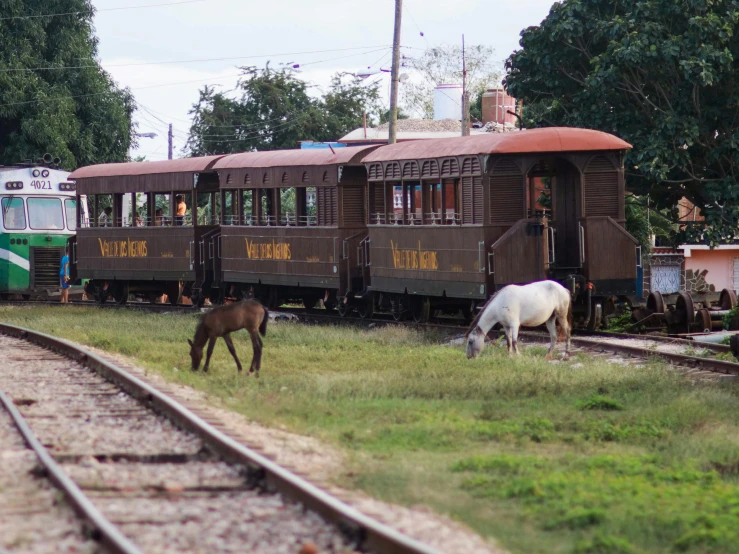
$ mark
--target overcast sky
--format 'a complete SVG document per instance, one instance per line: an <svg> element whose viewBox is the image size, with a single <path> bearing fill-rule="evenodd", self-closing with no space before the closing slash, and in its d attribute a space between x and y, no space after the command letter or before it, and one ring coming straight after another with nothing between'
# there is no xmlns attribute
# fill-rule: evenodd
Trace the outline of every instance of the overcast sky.
<svg viewBox="0 0 739 554"><path fill-rule="evenodd" d="M282 63L300 64L303 78L321 88L326 87L332 74L338 71L356 72L369 66L389 68L395 0L93 0L97 10L95 24L102 64L120 85L130 87L140 108L136 114L140 133L156 132L157 138L141 138L133 155L145 155L148 160L167 159L167 122L174 124L174 157L181 157L189 126L188 112L204 84L219 85L224 90L233 89L238 75L237 65L264 65L268 59L274 67ZM484 44L495 48L495 58L501 63L517 47L520 31L529 26L539 24L553 4L553 0L404 0L402 39L405 55L420 54L426 47L460 42L463 33L468 44ZM389 74L384 74L381 82L385 97L389 86ZM133 9L111 9L167 3L163 6Z"/></svg>

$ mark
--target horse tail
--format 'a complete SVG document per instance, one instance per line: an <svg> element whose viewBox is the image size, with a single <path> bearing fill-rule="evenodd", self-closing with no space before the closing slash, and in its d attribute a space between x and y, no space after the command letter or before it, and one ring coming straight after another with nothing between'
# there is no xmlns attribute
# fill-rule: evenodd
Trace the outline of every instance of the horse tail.
<svg viewBox="0 0 739 554"><path fill-rule="evenodd" d="M267 324L268 324L269 316L269 312L267 308L263 306L264 313L262 322L260 324L259 328L259 332L262 336L266 336Z"/></svg>

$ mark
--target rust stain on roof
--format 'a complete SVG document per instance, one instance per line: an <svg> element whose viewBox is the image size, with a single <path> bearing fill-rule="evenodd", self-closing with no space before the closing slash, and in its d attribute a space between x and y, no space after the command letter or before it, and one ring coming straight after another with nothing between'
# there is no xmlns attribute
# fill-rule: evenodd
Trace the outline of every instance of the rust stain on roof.
<svg viewBox="0 0 739 554"><path fill-rule="evenodd" d="M360 165L363 161L364 155L379 147L375 145L335 148L333 152L329 149L303 149L251 152L229 155L220 160L214 165L212 169L230 169L280 167L309 166L338 165Z"/></svg>
<svg viewBox="0 0 739 554"><path fill-rule="evenodd" d="M79 168L69 175L69 179L79 179L105 177L136 176L175 173L196 173L211 170L214 162L224 157L224 155L199 157L160 161L119 163L93 165Z"/></svg>
<svg viewBox="0 0 739 554"><path fill-rule="evenodd" d="M440 139L417 140L384 146L366 156L364 162L371 162L438 158L450 156L496 154L550 153L559 152L618 150L631 149L630 144L610 134L595 130L561 127L554 127L527 130L515 133L497 133Z"/></svg>

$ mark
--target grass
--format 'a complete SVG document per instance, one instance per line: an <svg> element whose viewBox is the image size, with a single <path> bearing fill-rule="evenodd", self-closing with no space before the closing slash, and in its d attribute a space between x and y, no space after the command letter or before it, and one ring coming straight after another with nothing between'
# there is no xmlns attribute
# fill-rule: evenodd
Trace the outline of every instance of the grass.
<svg viewBox="0 0 739 554"><path fill-rule="evenodd" d="M349 465L337 481L385 500L407 505L423 504L466 523L482 535L493 537L512 552L600 554L690 552L730 553L739 551L739 396L733 384L691 382L652 360L640 368L577 355L567 362L551 364L544 359L545 347L529 347L521 357L509 359L501 349L488 346L478 360L466 360L462 348L442 345L438 336L393 326L369 330L283 323L269 325L261 379L238 374L223 342L218 343L209 375L191 373L186 339L192 336L196 317L76 308L10 308L0 308L0 319L129 356L168 379L200 389L253 420L317 437L348 452ZM252 353L247 336L244 332L233 337L246 366Z"/></svg>

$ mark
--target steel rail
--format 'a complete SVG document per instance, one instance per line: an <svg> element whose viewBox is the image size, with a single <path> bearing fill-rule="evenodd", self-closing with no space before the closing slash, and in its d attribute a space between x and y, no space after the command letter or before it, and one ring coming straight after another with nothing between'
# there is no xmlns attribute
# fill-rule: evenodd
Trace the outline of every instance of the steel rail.
<svg viewBox="0 0 739 554"><path fill-rule="evenodd" d="M34 451L50 480L57 488L61 490L74 509L91 527L95 532L95 537L110 550L118 554L144 554L137 546L121 533L119 529L108 520L86 496L82 491L57 463L36 437L17 408L6 394L0 389L0 402L8 413L29 447Z"/></svg>
<svg viewBox="0 0 739 554"><path fill-rule="evenodd" d="M653 350L646 348L578 337L571 337L571 343L586 348L619 354L624 354L641 358L658 357L675 364L726 374L739 375L739 363L696 356ZM518 335L536 339L542 342L549 342L549 336L545 334L531 331L521 331ZM636 336L641 340L649 340L640 336ZM690 341L685 341L694 346Z"/></svg>
<svg viewBox="0 0 739 554"><path fill-rule="evenodd" d="M274 490L318 513L339 527L346 537L354 542L354 547L362 550L392 554L441 554L441 552L405 535L362 513L261 455L227 436L180 404L151 386L93 353L64 340L39 332L0 322L0 333L29 341L67 356L92 369L153 409L167 417L180 427L193 433L214 451L230 461L248 467L251 477L260 481L270 490Z"/></svg>
<svg viewBox="0 0 739 554"><path fill-rule="evenodd" d="M731 352L730 346L721 344L698 341L687 338L658 335L643 335L605 331L576 331L574 332L585 337L591 336L607 338L609 337L616 338L644 340L651 340L657 342L700 348L720 353L727 352Z"/></svg>

